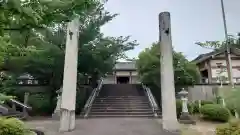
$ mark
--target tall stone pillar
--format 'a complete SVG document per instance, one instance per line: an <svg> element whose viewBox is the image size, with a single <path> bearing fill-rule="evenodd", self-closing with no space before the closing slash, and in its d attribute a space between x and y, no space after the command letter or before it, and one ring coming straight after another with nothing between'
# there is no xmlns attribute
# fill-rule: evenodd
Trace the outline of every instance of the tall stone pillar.
<svg viewBox="0 0 240 135"><path fill-rule="evenodd" d="M159 40L160 44L160 50L161 56L160 54L161 72L160 70L161 76L161 87L162 107L162 119L163 129L171 131L178 131L179 129L179 124L177 120L176 109L176 104L175 91L174 80L173 59L173 50L171 36L170 12L163 12L159 14L159 28L160 36Z"/></svg>
<svg viewBox="0 0 240 135"><path fill-rule="evenodd" d="M77 18L72 21L68 23L67 32L67 37L65 53L64 73L63 85L62 98L60 113L60 130L61 132L65 132L73 130L75 127L75 112L76 96L77 76L78 53L78 45L79 25L79 21Z"/></svg>

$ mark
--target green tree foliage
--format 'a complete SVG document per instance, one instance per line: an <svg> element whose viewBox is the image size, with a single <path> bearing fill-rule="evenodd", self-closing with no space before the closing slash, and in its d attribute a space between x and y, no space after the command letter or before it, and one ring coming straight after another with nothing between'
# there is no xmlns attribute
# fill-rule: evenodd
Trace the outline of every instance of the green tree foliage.
<svg viewBox="0 0 240 135"><path fill-rule="evenodd" d="M216 50L217 49L221 49L225 47L226 43L226 41L207 41L205 42L196 42L196 44L204 48L212 49ZM240 32L237 37L233 36L234 35L229 35L228 38L228 43L230 47L233 47L240 48Z"/></svg>
<svg viewBox="0 0 240 135"><path fill-rule="evenodd" d="M160 102L161 96L160 98L161 93L160 88L161 88L160 79L160 65L159 46L157 43L153 43L151 47L146 49L142 52L139 54L139 58L137 62L138 71L140 75L140 80L149 87L150 87L153 93L156 97L159 102ZM183 87L187 85L191 85L197 82L199 78L199 74L196 67L194 63L189 62L182 53L177 52L173 51L173 56L174 76L176 88L180 86Z"/></svg>
<svg viewBox="0 0 240 135"><path fill-rule="evenodd" d="M117 59L125 57L124 52L132 49L137 45L136 41L130 41L130 36L111 37L103 35L99 28L116 17L118 14L112 14L105 10L103 7L104 2L96 0L58 0L54 1L42 0L27 0L23 1L17 0L8 0L8 3L0 3L0 25L1 29L0 42L0 67L1 71L7 71L9 77L2 82L0 92L8 92L15 89L10 87L12 87L16 77L23 73L29 73L37 78L46 79L50 82L50 89L49 91L50 99L54 99L56 95L56 90L60 88L62 84L64 62L64 58L66 38L66 23L76 17L79 17L80 22L78 60L78 72L79 76L92 77L95 82L98 78L106 73L111 71ZM12 85L8 84L11 82Z"/></svg>
<svg viewBox="0 0 240 135"><path fill-rule="evenodd" d="M159 45L155 42L150 49L149 47L139 54L139 59L137 60L137 64L140 76L143 83L148 84L152 82L156 86L160 89L160 64L159 49ZM188 61L182 53L176 52L174 50L173 55L173 61L175 80L175 85L182 85L191 84L189 85L196 83L198 80L199 75L196 68L195 64Z"/></svg>

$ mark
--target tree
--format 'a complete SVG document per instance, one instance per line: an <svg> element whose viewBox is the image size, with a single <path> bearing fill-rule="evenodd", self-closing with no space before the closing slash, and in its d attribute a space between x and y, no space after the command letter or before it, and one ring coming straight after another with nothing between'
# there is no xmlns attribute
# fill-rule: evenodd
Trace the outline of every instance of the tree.
<svg viewBox="0 0 240 135"><path fill-rule="evenodd" d="M157 43L153 43L151 47L152 48L147 48L142 52L139 55L139 59L137 60L137 64L138 72L140 76L140 80L146 85L151 88L151 89L153 93L156 97L160 104L161 98L159 95L161 95L161 90L160 92L161 87L160 80L160 65L159 48L159 44ZM197 82L198 82L199 78L199 74L197 70L197 68L195 64L188 61L182 53L173 51L173 58L174 74L175 84L177 88L180 87L178 86L183 87L187 85L192 85Z"/></svg>
<svg viewBox="0 0 240 135"><path fill-rule="evenodd" d="M12 46L13 44L15 48L27 49L27 54L22 55L3 57L6 61L3 67L9 70L16 72L21 73L26 71L36 76L42 75L46 78L52 78L53 74L57 74L58 80L61 80L62 76L63 66L64 52L66 29L66 23L58 23L63 22L68 19L61 17L61 21L57 20L54 20L55 16L50 18L54 23L40 23L39 26L43 25L46 26L42 29L36 29L36 25L29 27L27 36L21 31L8 31L8 34L11 35L9 40ZM78 68L80 73L91 75L97 72L103 74L111 70L116 60L120 57L122 57L124 52L132 48L136 45L135 41L128 43L129 37L104 37L102 33L100 33L100 27L114 18L117 14L111 14L103 9L102 4L95 4L95 7L91 6L91 9L89 6L85 7L78 13L83 15L80 19L81 25L79 26L81 31L79 35L79 64ZM60 7L55 3L51 6L56 6L55 9ZM63 9L68 9L68 3ZM23 64L16 66L15 63ZM65 10L60 12L66 14ZM45 14L41 17L41 18L45 18ZM80 64L86 62L89 64ZM44 11L44 12L48 13L48 10ZM69 12L72 16L73 12ZM42 3L42 6L47 3ZM25 40L22 39L27 39L27 43ZM76 10L80 11L80 9L76 9ZM12 54L8 52L7 54ZM57 73L52 73L57 71ZM60 17L56 18L60 19Z"/></svg>
<svg viewBox="0 0 240 135"><path fill-rule="evenodd" d="M204 48L212 49L216 50L219 49L223 49L225 47L226 43L226 41L207 41L205 42L196 42L196 44ZM240 48L240 32L237 37L233 36L234 35L229 35L228 38L228 44L231 48L232 47Z"/></svg>
<svg viewBox="0 0 240 135"><path fill-rule="evenodd" d="M74 1L64 0L59 1L29 0L16 2L16 0L9 0L9 3L0 6L4 8L0 9L5 18L0 18L0 24L3 29L2 34L0 37L0 52L0 69L8 71L8 76L11 76L10 79L4 80L1 85L1 92L7 92L12 93L15 89L11 87L15 82L14 78L19 75L26 72L34 76L35 78L46 79L50 82L50 88L46 94L46 96L41 96L39 97L51 100L49 104L50 106L54 106L54 100L56 96L56 91L60 88L62 84L64 61L65 43L67 31L66 30L66 22L67 22L78 15L81 23L79 35L78 80L80 76L87 77L92 77L94 81L106 73L111 71L117 59L124 57L125 51L132 49L137 45L136 41L130 41L130 36L110 37L106 37L100 31L100 27L113 19L118 14L111 14L104 9L102 2L89 0L72 0ZM80 90L82 95L84 94L84 90ZM84 1L89 3L83 5ZM82 97L86 98L85 95Z"/></svg>

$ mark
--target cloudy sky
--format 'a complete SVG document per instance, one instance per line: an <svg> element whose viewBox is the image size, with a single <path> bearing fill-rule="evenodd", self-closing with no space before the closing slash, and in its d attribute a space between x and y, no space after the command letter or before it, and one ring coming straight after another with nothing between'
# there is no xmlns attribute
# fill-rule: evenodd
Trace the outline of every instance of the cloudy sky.
<svg viewBox="0 0 240 135"><path fill-rule="evenodd" d="M109 2L105 5L106 9L112 13L117 13L121 14L114 19L114 20L102 27L102 31L109 36L126 36L131 35L132 39L138 41L140 45L135 49L131 51L127 52L129 57L137 57L139 52L148 47L154 42L158 40L158 14L161 12L168 11L171 13L172 25L172 37L174 49L179 52L183 52L188 59L193 59L198 55L210 51L210 50L199 47L194 43L198 41L215 40L224 40L224 34L220 0L109 0ZM240 0L225 0L225 7L227 19L228 33L236 35L237 32L240 32Z"/></svg>

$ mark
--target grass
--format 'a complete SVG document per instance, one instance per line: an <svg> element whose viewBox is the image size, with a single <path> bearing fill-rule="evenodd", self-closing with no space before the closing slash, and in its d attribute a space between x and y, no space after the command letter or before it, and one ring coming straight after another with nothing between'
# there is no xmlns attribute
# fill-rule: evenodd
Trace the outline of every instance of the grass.
<svg viewBox="0 0 240 135"><path fill-rule="evenodd" d="M215 135L214 131L211 131L207 129L201 128L197 129L198 127L197 125L195 128L191 127L183 126L185 127L182 127L181 131L181 135Z"/></svg>

